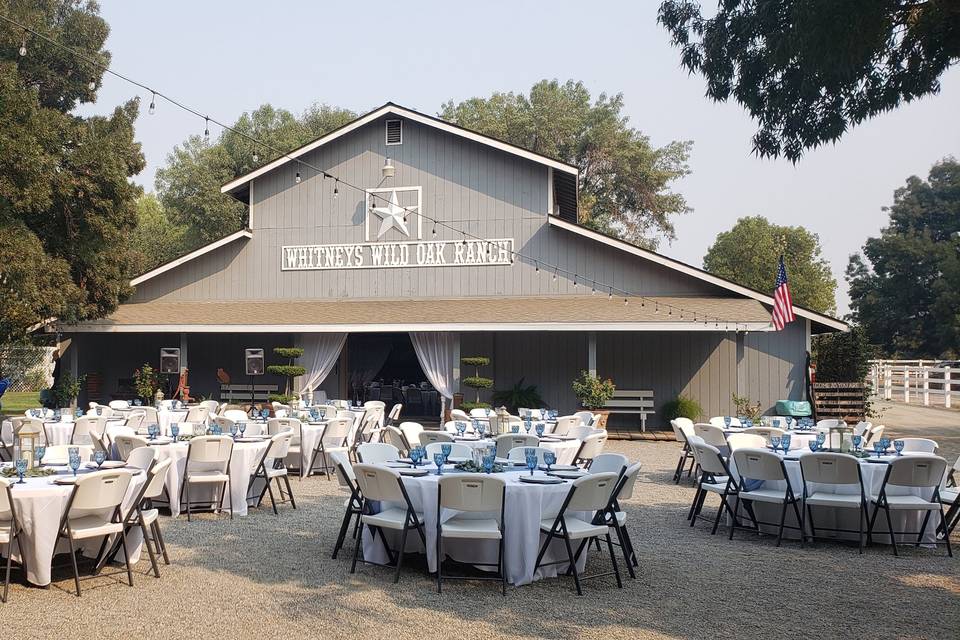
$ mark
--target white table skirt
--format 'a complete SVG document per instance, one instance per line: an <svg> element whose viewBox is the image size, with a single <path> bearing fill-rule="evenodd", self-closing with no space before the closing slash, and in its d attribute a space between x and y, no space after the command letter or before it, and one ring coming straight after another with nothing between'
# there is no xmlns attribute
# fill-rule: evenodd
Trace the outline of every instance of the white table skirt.
<svg viewBox="0 0 960 640"><path fill-rule="evenodd" d="M69 546L66 540L57 541L60 522L72 491L72 486L52 485L52 477L39 478L26 478L23 485L16 484L11 487L17 516L25 532L19 539L22 551L13 554L14 560L21 560L20 552L25 556L27 568L27 578L30 583L41 586L50 585L52 561L55 553L69 553ZM133 477L121 508L126 513L147 478L142 472ZM128 547L131 554L131 563L138 562L143 538L137 527L127 537ZM85 556L94 557L99 550L102 538L85 540L79 547ZM73 475L67 467L52 467L63 471L68 475ZM0 545L3 550L2 556L6 557L9 551L4 545ZM89 471L80 470L81 474Z"/></svg>
<svg viewBox="0 0 960 640"><path fill-rule="evenodd" d="M568 465L573 464L576 454L579 450L582 441L575 439L556 442L541 441L539 446L554 452L557 458L556 464ZM482 448L490 446L495 446L495 440L487 438L483 439L455 438L455 442L466 445L474 449Z"/></svg>
<svg viewBox="0 0 960 640"><path fill-rule="evenodd" d="M270 441L256 443L234 443L230 467L232 507L234 515L246 516L248 509L247 494L251 476L256 472L256 467ZM170 510L173 517L179 516L183 509L179 499L184 477L188 447L186 441L163 445L154 445L158 452L157 462L167 459L174 460L166 479L165 486L170 499ZM202 502L208 495L212 501L214 488L195 483L191 488L191 502ZM222 507L228 509L230 502L225 494Z"/></svg>
<svg viewBox="0 0 960 640"><path fill-rule="evenodd" d="M817 536L847 540L858 540L858 510L852 509L818 506L812 508ZM870 498L879 494L887 469L887 464L860 460L860 470L868 502L867 511L868 518L873 518L873 508L869 503ZM758 519L775 525L761 525L761 531L776 533L782 506L772 503L754 502L754 509ZM891 510L894 531L918 531L924 516L923 512ZM799 498L804 494L799 460L787 459L785 465L790 486ZM808 494L825 490L843 494L859 494L859 485L826 485L818 483L808 483ZM884 544L890 543L885 514L881 510L874 527L873 541ZM888 495L914 495L930 500L933 491L889 485L887 489ZM922 539L926 542L934 542L940 514L934 512L929 520ZM798 522L792 508L788 507L785 525L799 527ZM786 489L784 481L769 481L764 483L765 488ZM797 458L810 454L808 450L790 448L790 458ZM914 543L917 539L915 534L906 536L897 535L897 543ZM784 537L799 538L799 529L785 529ZM731 456L730 469L734 477L740 479ZM853 532L830 532L827 528L849 530ZM864 525L865 538L868 525L869 519ZM881 457L888 461L892 457ZM807 524L807 533L811 533Z"/></svg>
<svg viewBox="0 0 960 640"><path fill-rule="evenodd" d="M521 483L519 477L525 471L496 474L506 481L504 520L504 562L509 582L519 586L542 578L556 576L559 571L566 571L567 564L542 566L534 575L534 568L541 543L547 534L540 535L540 521L557 515L571 486L570 481L557 485L540 485ZM425 537L427 544L426 554L429 571L434 572L437 566L436 543L438 478L434 471L430 475L416 478L404 477L404 485L415 509L423 512ZM498 544L497 540L447 539L443 543L443 554L457 561L467 563L496 563ZM381 539L373 540L369 530L365 526L363 538L363 557L369 561L385 564L388 560ZM566 550L562 540L553 540L543 559L543 564L566 559ZM407 552L424 553L424 547L415 531L407 534ZM387 531L393 550L399 542L399 536ZM451 510L444 510L442 517L444 521L458 513ZM451 466L444 469L444 476L458 473ZM578 568L585 566L586 556L584 552L578 563ZM487 518L490 514L472 514L478 518ZM496 567L480 567L494 571Z"/></svg>

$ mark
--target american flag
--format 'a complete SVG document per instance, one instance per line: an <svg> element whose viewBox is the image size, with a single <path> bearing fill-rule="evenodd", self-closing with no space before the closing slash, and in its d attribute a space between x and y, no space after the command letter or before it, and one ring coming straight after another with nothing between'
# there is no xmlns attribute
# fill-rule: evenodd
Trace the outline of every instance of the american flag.
<svg viewBox="0 0 960 640"><path fill-rule="evenodd" d="M774 302L772 314L772 323L777 331L784 329L785 325L796 319L792 307L792 301L789 289L786 271L782 255L780 255L774 294Z"/></svg>

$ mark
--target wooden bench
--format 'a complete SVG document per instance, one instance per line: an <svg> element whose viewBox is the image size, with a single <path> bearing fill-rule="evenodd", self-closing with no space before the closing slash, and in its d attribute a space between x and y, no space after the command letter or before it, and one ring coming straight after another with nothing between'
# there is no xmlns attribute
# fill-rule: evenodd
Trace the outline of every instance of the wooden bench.
<svg viewBox="0 0 960 640"><path fill-rule="evenodd" d="M249 385L235 384L223 385L220 386L220 401L236 401L240 402L261 401L267 401L269 395L278 393L278 385Z"/></svg>
<svg viewBox="0 0 960 640"><path fill-rule="evenodd" d="M654 408L654 392L651 390L628 390L616 389L611 400L610 398L603 407L611 413L633 413L640 414L641 424L641 431L645 433L647 416L655 413Z"/></svg>

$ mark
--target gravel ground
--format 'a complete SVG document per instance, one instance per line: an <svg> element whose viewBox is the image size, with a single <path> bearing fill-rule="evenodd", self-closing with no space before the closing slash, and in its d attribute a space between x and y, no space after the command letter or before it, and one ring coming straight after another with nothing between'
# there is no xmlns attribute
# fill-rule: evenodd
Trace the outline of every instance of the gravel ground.
<svg viewBox="0 0 960 640"><path fill-rule="evenodd" d="M494 583L448 583L441 597L420 563L411 563L395 586L386 570L368 565L349 575L350 549L332 561L329 556L342 512L343 498L334 484L319 477L294 484L300 509L284 509L278 519L266 508L239 519L162 520L173 564L161 567L161 580L145 575L150 564L144 559L136 568L134 589L108 577L86 582L83 598L74 597L69 571L59 570L56 583L46 590L12 585L9 603L0 605L0 630L9 638L46 638L96 634L109 638L134 633L141 637L237 638L290 637L353 638L389 634L390 638L456 637L466 638L791 638L957 638L960 630L960 558L948 559L944 550L906 549L895 559L887 547L875 546L859 557L854 546L820 543L812 550L792 541L776 550L773 539L740 533L732 543L719 534L711 538L707 522L690 529L684 517L694 491L687 482L675 487L670 481L678 450L676 443L611 442L609 447L645 463L634 499L625 505L641 565L637 580L625 579L625 589L618 590L610 577L585 582L585 596L576 597L571 579L553 579L514 589L503 599ZM588 562L588 572L606 571L609 561L594 550Z"/></svg>

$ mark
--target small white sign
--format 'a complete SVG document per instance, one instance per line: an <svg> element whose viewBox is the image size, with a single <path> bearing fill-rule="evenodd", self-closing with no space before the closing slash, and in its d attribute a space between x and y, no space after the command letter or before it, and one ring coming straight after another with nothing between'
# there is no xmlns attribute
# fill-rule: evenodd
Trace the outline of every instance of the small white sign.
<svg viewBox="0 0 960 640"><path fill-rule="evenodd" d="M281 271L387 268L482 266L500 266L512 264L514 242L512 238L501 239L454 241L386 242L347 244L282 246L281 251Z"/></svg>

